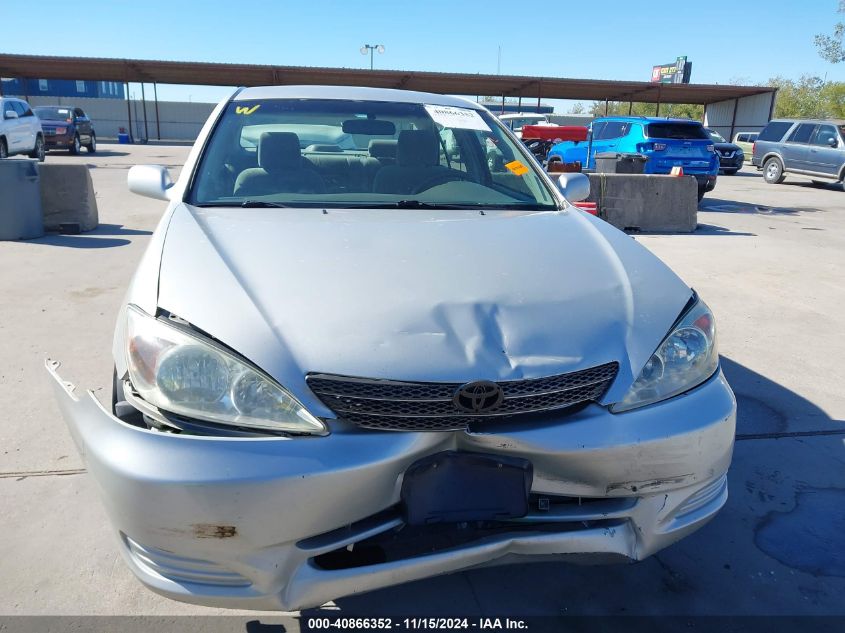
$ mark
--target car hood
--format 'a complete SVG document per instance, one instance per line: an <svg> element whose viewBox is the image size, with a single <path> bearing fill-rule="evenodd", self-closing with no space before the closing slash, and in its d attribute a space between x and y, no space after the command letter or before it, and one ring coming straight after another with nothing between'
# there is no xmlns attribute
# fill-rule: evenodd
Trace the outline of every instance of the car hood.
<svg viewBox="0 0 845 633"><path fill-rule="evenodd" d="M317 414L331 415L309 392L303 379L309 371L400 380L438 381L505 380L553 375L618 360L619 377L605 399L619 400L689 300L692 292L675 274L637 242L602 221L577 211L551 212L449 211L198 208L181 204L173 210L161 257L158 304L242 354L300 397Z"/></svg>
<svg viewBox="0 0 845 633"><path fill-rule="evenodd" d="M714 146L717 151L725 152L726 151L742 151L742 148L735 144L726 142L727 143L714 143Z"/></svg>

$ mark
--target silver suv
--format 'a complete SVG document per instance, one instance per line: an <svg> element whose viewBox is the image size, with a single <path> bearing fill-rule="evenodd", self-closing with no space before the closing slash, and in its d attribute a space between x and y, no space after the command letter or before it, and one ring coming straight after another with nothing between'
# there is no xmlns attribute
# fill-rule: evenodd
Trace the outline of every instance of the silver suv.
<svg viewBox="0 0 845 633"><path fill-rule="evenodd" d="M40 120L33 113L26 101L13 98L0 98L0 159L16 154L25 154L42 162L45 158L45 149L44 138Z"/></svg>
<svg viewBox="0 0 845 633"><path fill-rule="evenodd" d="M845 120L774 120L767 125L754 143L752 164L762 171L766 182L772 184L778 184L784 181L786 172L808 176L816 183L820 184L832 181L841 182L845 176Z"/></svg>

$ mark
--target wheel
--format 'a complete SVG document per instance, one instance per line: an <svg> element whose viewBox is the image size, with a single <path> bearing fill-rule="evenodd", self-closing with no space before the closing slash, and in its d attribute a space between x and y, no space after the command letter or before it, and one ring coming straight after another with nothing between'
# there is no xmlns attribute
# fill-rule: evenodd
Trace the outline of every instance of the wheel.
<svg viewBox="0 0 845 633"><path fill-rule="evenodd" d="M770 184L778 184L782 183L785 177L783 170L783 166L780 160L776 157L772 157L765 162L763 171L764 173L764 181Z"/></svg>
<svg viewBox="0 0 845 633"><path fill-rule="evenodd" d="M704 187L700 187L699 186L697 195L699 203L702 200L706 192L705 188Z"/></svg>
<svg viewBox="0 0 845 633"><path fill-rule="evenodd" d="M737 173L738 169L726 169L722 172L726 175L734 175Z"/></svg>
<svg viewBox="0 0 845 633"><path fill-rule="evenodd" d="M8 157L8 151L5 139L0 138L0 159L4 159Z"/></svg>
<svg viewBox="0 0 845 633"><path fill-rule="evenodd" d="M42 137L38 136L36 140L36 144L34 150L27 155L31 158L36 159L40 162L44 162L46 155L46 151L44 142Z"/></svg>
<svg viewBox="0 0 845 633"><path fill-rule="evenodd" d="M74 155L78 155L81 150L81 144L80 139L78 134L76 134L73 139L73 143L69 149L70 154Z"/></svg>
<svg viewBox="0 0 845 633"><path fill-rule="evenodd" d="M86 149L88 153L95 153L96 151L96 137L94 133L92 131L90 142L86 145Z"/></svg>

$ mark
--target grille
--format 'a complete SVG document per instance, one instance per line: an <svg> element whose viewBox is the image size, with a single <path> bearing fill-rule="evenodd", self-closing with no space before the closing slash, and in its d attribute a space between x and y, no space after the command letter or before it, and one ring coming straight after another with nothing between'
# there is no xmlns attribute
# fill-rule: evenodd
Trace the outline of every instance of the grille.
<svg viewBox="0 0 845 633"><path fill-rule="evenodd" d="M556 410L600 399L608 389L618 370L618 364L614 362L575 372L541 378L498 382L505 399L492 411L468 415L453 403L454 394L466 383L443 383L407 382L310 373L305 379L313 392L340 418L366 428L389 430L460 430L475 422L492 421L519 415Z"/></svg>

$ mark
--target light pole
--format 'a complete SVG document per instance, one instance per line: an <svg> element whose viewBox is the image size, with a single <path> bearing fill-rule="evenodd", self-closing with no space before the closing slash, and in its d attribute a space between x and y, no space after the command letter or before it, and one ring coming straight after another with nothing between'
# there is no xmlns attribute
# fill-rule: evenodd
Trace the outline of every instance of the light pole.
<svg viewBox="0 0 845 633"><path fill-rule="evenodd" d="M380 44L376 45L365 44L365 45L361 47L360 51L362 55L366 55L369 50L370 57L370 69L373 70L373 62L374 52L377 51L382 55L385 51L385 46Z"/></svg>

